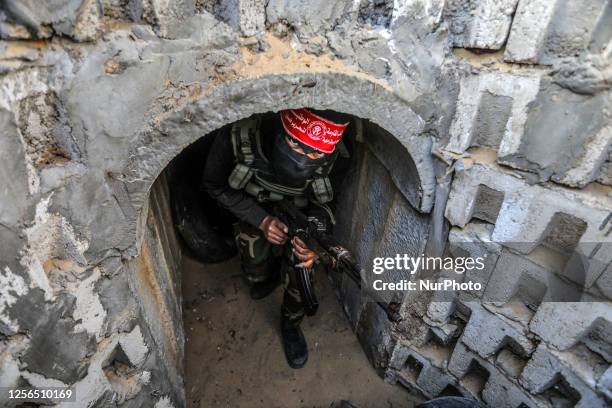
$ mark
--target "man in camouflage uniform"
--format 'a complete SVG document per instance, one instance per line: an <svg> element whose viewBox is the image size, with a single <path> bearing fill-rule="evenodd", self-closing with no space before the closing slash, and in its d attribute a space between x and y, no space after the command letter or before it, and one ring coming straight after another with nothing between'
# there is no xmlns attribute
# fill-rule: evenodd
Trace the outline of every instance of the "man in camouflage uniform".
<svg viewBox="0 0 612 408"><path fill-rule="evenodd" d="M329 117L331 113L315 113L308 109L284 110L279 114L281 127L274 131L263 133L259 119L250 118L236 123L228 131L218 133L209 152L203 176L203 186L210 196L239 219L236 228L236 237L241 257L243 271L251 286L251 298L258 299L268 296L284 278L285 289L282 307L281 329L285 354L290 367L301 368L306 363L308 355L306 341L299 326L304 316L304 306L296 280L296 268L306 268L311 274L315 267L316 255L297 236L289 240L287 226L273 214L274 202L284 199L293 201L294 205L306 213L325 213L332 219L331 213L325 204L333 199L333 194L328 176L337 157L336 145L340 142L347 124L339 124L320 115Z"/></svg>

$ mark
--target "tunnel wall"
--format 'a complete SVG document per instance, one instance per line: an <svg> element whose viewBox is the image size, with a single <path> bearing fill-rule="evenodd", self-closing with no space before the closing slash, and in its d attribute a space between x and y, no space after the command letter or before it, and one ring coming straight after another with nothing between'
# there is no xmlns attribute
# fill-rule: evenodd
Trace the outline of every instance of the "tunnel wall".
<svg viewBox="0 0 612 408"><path fill-rule="evenodd" d="M406 169L411 169L410 159L395 139L381 128L371 123L365 123L363 127L364 139L356 144L347 174L343 180L342 187L336 194L337 200L335 235L348 248L352 249L358 262L368 270L375 257L393 257L397 254L420 255L424 252L430 226L430 217L415 210L399 187L398 178L391 177L402 173L393 171L400 160ZM345 275L332 274L348 319L356 332L362 345L374 367L383 372L387 366L390 352L394 349L395 340L385 313ZM379 277L382 281L392 282L410 278L409 274L402 271L395 271ZM403 298L384 293L375 300L402 303Z"/></svg>
<svg viewBox="0 0 612 408"><path fill-rule="evenodd" d="M491 261L481 281L502 281L509 290L494 294L523 302L516 310L483 303L484 294L444 299L414 293L403 300L401 325L390 325L373 305L349 306L355 297L344 284L343 297L367 353L385 377L431 397L451 392L472 395L495 407L550 406L555 397L583 407L605 406L611 397L610 340L610 199L610 111L602 107L610 106L610 1L505 0L480 2L447 0L283 2L279 1L164 2L155 0L68 0L53 3L56 8L31 1L2 2L0 73L0 241L0 384L76 385L79 397L100 407L122 392L107 379L125 363L139 368L128 383L139 385L124 405L183 406L177 370L181 341L176 319L162 327L165 315L176 316L180 299L169 280L175 272L165 251L171 246L149 210L152 185L171 159L186 146L215 129L255 113L305 106L337 110L369 120L388 132L408 153L417 173L406 173L401 161L389 167L386 155L381 161L397 191L386 199L426 214L433 208L437 177L443 181L446 169L431 153L448 161L455 172L445 213L451 228L448 237L450 254L488 254ZM573 280L551 260L549 248L567 245L557 238L566 235L580 249L581 285L588 289L583 302L558 304L542 301L550 282ZM148 266L150 282L138 277ZM367 157L381 154L372 143ZM420 218L407 208L399 213Z"/></svg>
<svg viewBox="0 0 612 408"><path fill-rule="evenodd" d="M182 252L173 222L171 210L169 178L169 168L159 176L151 189L146 210L143 214L142 243L138 256L127 262L126 271L134 296L140 300L139 305L141 316L149 330L153 346L150 352L156 354L158 374L166 382L165 388L184 401L183 384L184 331L182 321L182 288L181 284Z"/></svg>

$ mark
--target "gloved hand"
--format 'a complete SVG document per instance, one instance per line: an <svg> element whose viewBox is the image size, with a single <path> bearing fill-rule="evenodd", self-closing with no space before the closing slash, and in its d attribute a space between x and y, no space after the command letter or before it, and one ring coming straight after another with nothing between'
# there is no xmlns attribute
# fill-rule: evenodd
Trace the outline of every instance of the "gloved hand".
<svg viewBox="0 0 612 408"><path fill-rule="evenodd" d="M317 255L314 251L310 250L307 246L302 240L295 236L291 241L293 248L293 253L301 262L295 266L297 267L312 268L316 260Z"/></svg>
<svg viewBox="0 0 612 408"><path fill-rule="evenodd" d="M269 242L276 245L280 245L284 244L287 240L288 227L281 221L276 217L269 215L264 218L259 227L259 229L263 231L264 235Z"/></svg>

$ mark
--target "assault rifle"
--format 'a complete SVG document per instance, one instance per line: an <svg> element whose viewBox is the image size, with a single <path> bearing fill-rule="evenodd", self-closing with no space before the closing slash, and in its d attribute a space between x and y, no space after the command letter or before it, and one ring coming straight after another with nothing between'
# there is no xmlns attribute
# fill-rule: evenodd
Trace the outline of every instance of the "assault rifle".
<svg viewBox="0 0 612 408"><path fill-rule="evenodd" d="M350 251L345 248L328 232L326 223L314 216L308 216L285 199L276 203L275 210L276 215L288 228L290 237L297 236L313 251L317 254L318 261L338 272L346 274L361 290L361 268ZM306 315L314 315L318 308L318 301L310 277L310 271L306 268L296 268L298 285L305 307ZM393 322L400 322L399 304L394 302L388 303L377 301L376 303L384 310L389 320Z"/></svg>

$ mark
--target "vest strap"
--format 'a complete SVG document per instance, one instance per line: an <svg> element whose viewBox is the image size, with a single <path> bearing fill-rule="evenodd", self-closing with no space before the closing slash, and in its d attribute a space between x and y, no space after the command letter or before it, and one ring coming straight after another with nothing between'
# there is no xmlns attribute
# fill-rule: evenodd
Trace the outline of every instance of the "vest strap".
<svg viewBox="0 0 612 408"><path fill-rule="evenodd" d="M231 136L235 157L237 157L239 161L247 165L252 165L255 160L255 156L252 143L252 135L255 139L259 139L259 120L249 118L240 121L233 125L231 131Z"/></svg>
<svg viewBox="0 0 612 408"><path fill-rule="evenodd" d="M253 169L245 164L237 163L234 168L228 179L228 183L231 188L238 190L244 188L252 177L254 173Z"/></svg>
<svg viewBox="0 0 612 408"><path fill-rule="evenodd" d="M330 181L328 177L319 177L312 180L311 185L312 190L316 199L321 203L326 203L332 201L333 197L333 189Z"/></svg>

